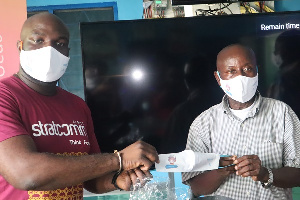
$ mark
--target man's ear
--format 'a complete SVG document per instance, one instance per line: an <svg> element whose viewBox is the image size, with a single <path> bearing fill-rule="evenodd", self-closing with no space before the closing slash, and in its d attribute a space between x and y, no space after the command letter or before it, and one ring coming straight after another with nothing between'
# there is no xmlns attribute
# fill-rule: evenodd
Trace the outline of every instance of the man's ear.
<svg viewBox="0 0 300 200"><path fill-rule="evenodd" d="M17 47L19 52L21 52L22 49L23 51L23 41L19 40L17 42Z"/></svg>
<svg viewBox="0 0 300 200"><path fill-rule="evenodd" d="M221 86L220 79L220 78L217 71L214 71L214 75L216 80L217 80L219 86Z"/></svg>

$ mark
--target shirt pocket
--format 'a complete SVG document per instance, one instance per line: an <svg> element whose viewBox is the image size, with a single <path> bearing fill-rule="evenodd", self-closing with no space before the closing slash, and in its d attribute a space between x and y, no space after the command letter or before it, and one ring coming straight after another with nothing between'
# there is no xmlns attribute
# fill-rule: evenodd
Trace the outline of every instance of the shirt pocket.
<svg viewBox="0 0 300 200"><path fill-rule="evenodd" d="M265 140L265 141L259 144L258 149L258 155L262 163L262 166L272 168L279 168L283 166L283 159L282 161L283 155L283 144L269 140Z"/></svg>

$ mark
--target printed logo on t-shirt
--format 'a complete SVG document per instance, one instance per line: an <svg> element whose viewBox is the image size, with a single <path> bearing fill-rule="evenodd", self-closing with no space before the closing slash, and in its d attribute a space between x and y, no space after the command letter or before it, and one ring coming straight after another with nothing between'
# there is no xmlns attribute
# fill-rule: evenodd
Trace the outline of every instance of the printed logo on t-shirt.
<svg viewBox="0 0 300 200"><path fill-rule="evenodd" d="M35 137L44 136L72 136L74 135L87 136L87 133L84 126L83 122L75 121L74 120L72 124L57 124L53 121L50 123L46 123L44 124L40 121L38 121L38 123L32 125L33 136Z"/></svg>

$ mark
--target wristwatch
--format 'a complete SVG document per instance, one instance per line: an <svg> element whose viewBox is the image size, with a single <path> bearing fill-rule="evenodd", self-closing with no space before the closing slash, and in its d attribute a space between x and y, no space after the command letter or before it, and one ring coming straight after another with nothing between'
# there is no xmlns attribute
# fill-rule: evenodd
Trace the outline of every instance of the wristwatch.
<svg viewBox="0 0 300 200"><path fill-rule="evenodd" d="M273 183L273 173L271 169L269 168L265 168L267 169L269 174L269 178L267 182L268 183L261 182L262 186L267 189L267 188L271 188L270 187Z"/></svg>
<svg viewBox="0 0 300 200"><path fill-rule="evenodd" d="M116 182L116 181L118 177L121 173L121 171L119 171L115 173L112 179L112 182L111 182L114 186L115 188L120 190L120 191L123 189L119 188L119 187Z"/></svg>

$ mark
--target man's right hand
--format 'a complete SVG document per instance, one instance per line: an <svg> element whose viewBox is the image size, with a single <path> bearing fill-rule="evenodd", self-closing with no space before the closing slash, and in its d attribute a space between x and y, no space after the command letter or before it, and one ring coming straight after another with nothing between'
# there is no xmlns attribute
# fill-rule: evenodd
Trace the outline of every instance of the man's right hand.
<svg viewBox="0 0 300 200"><path fill-rule="evenodd" d="M123 170L129 170L137 168L139 168L144 171L146 171L150 169L150 167L155 163L153 162L159 163L159 159L158 154L155 148L151 145L142 141L138 141L130 145L121 151L120 151L122 159L122 166Z"/></svg>
<svg viewBox="0 0 300 200"><path fill-rule="evenodd" d="M221 169L218 169L218 172L226 176L230 174L235 173L236 170L235 170L233 162L238 158L235 156L229 156L227 157L220 157L219 165Z"/></svg>
<svg viewBox="0 0 300 200"><path fill-rule="evenodd" d="M233 164L233 163L237 158L237 156L229 156L227 157L220 157L219 166L222 167L226 167Z"/></svg>

